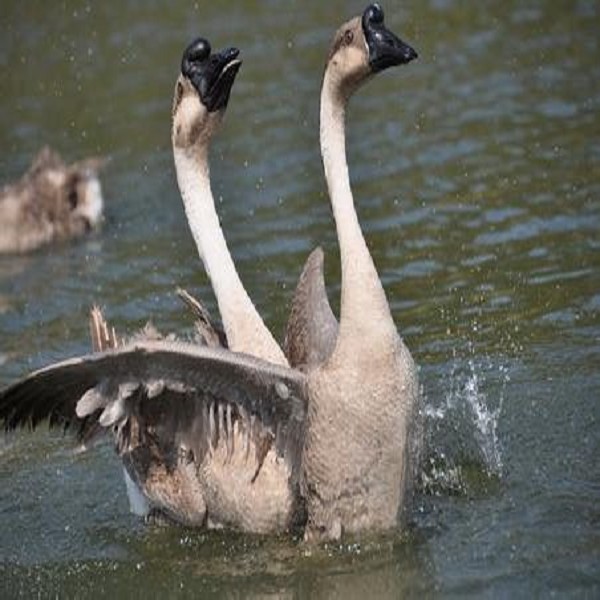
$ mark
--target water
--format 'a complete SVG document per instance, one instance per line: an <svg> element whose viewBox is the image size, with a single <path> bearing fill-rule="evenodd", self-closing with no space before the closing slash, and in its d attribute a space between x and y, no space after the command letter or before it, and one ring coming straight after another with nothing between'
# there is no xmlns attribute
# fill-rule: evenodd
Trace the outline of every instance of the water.
<svg viewBox="0 0 600 600"><path fill-rule="evenodd" d="M299 541L192 531L144 524L129 513L119 465L108 442L85 454L77 454L67 438L42 430L0 438L0 595L148 595L283 597L390 597L428 595L527 597L555 594L589 597L600 593L600 269L600 80L597 2L480 2L468 7L446 0L424 2L384 2L388 24L419 50L420 60L374 80L353 99L349 114L348 153L358 211L399 327L419 364L427 407L427 448L423 481L407 534L355 540L309 551ZM273 332L282 333L290 296L305 256L318 242L324 246L330 295L335 306L339 295L338 257L318 152L318 95L326 45L341 19L364 8L356 1L265 3L151 3L122 2L3 3L0 25L0 129L2 182L18 177L41 144L50 142L70 160L96 153L113 158L103 177L108 216L102 231L82 243L62 245L30 256L0 259L0 385L5 385L32 368L88 350L87 311L93 301L101 304L120 331L132 331L151 317L160 330L186 333L192 324L173 293L178 284L198 293L215 313L215 303L198 262L175 183L169 137L171 95L183 46L199 32L216 46L239 45L244 59L224 126L212 154L212 174L223 225L245 284Z"/></svg>

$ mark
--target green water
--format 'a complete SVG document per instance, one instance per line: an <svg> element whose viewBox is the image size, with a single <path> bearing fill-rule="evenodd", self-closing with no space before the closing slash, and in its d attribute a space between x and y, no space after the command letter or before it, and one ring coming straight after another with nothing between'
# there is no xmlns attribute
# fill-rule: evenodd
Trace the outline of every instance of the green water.
<svg viewBox="0 0 600 600"><path fill-rule="evenodd" d="M387 24L418 49L418 61L382 75L358 93L348 113L348 156L360 218L400 329L420 366L427 407L426 477L406 535L352 540L310 551L297 541L203 532L145 524L130 514L119 464L108 441L86 454L75 454L70 440L44 430L0 437L0 597L119 595L389 598L407 596L546 597L552 592L588 598L600 594L600 17L598 2L428 2L384 2ZM212 178L223 226L244 283L272 330L281 337L293 288L306 255L318 243L325 247L329 297L339 305L339 260L318 151L318 101L320 80L330 36L340 22L365 8L359 2L122 2L4 2L0 11L0 180L16 179L42 144L49 143L71 160L98 153L113 158L102 177L107 219L101 231L83 242L59 246L25 257L0 258L0 386L52 360L88 351L87 310L98 301L120 331L133 331L151 318L162 331L188 332L192 324L172 291L179 284L199 294L216 314L214 300L188 231L176 185L169 138L171 97L183 46L198 33L208 37L215 47L240 46L244 60L212 159Z"/></svg>

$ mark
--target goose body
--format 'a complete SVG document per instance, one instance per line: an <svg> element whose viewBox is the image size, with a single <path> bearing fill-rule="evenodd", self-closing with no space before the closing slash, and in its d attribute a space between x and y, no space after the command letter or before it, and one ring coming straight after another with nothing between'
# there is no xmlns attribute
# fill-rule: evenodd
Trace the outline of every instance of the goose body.
<svg viewBox="0 0 600 600"><path fill-rule="evenodd" d="M140 414L130 420L143 435L137 439L129 438L120 451L128 476L137 489L141 490L149 505L185 524L215 527L230 527L260 533L290 529L297 518L297 484L292 481L290 465L300 454L299 440L284 458L281 447L282 425L266 425L265 415L229 401L215 392L196 394L192 405L181 404L181 392L160 384L159 402L170 407L169 411L159 414L151 424ZM187 48L182 61L182 73L176 85L173 108L172 141L178 181L190 227L217 298L229 349L246 353L269 361L268 365L287 364L280 349L263 323L243 287L227 248L218 220L210 186L208 155L209 144L220 123L227 104L230 89L239 68L238 51L232 48L213 54L207 41L199 39ZM183 292L184 301L192 304L202 326L202 338L219 353L225 340L212 326L202 308ZM197 438L195 449L182 458L181 435L192 422L191 430ZM158 427L160 444L153 444L143 432ZM220 376L232 378L232 373L223 372ZM274 444L279 431L279 450ZM177 458L170 456L179 447ZM178 416L178 404L184 416Z"/></svg>
<svg viewBox="0 0 600 600"><path fill-rule="evenodd" d="M102 218L103 200L98 172L104 161L94 157L67 166L58 154L46 146L38 153L27 172L15 183L4 186L0 191L0 253L22 253L35 250L52 242L79 237L96 227Z"/></svg>
<svg viewBox="0 0 600 600"><path fill-rule="evenodd" d="M124 466L126 486L132 512L142 516L158 514L189 526L226 527L261 533L294 529L304 514L298 492L300 450L305 417L304 381L299 373L241 354L232 354L218 345L183 343L172 336L164 337L150 324L126 341L120 339L95 306L89 315L93 355L58 364L46 374L43 369L35 378L37 388L41 386L40 378L49 377L43 386L75 385L75 378L92 377L80 385L88 389L75 405L79 438L85 443L103 428L113 428L116 446ZM200 333L202 340L215 340L219 334L206 321ZM54 415L68 422L73 416L73 406L62 406ZM22 406L35 402L35 393L24 386L29 398ZM121 380L123 368L128 372L126 383L110 383Z"/></svg>
<svg viewBox="0 0 600 600"><path fill-rule="evenodd" d="M75 429L83 439L101 428L113 432L118 452L130 479L149 506L189 525L227 527L256 532L272 532L304 529L306 539L336 539L345 532L380 531L394 527L406 501L410 483L410 439L419 399L415 365L393 322L385 294L360 229L348 181L343 124L343 106L352 91L377 70L414 59L414 52L384 27L381 7L372 4L357 18L344 25L335 36L322 92L333 96L322 107L325 167L342 257L342 292L339 330L329 357L307 373L240 352L173 341L139 339L122 345L99 317L93 328L105 342L95 344L99 352L55 364L30 375L0 393L0 418L8 430L27 424L34 427L42 420ZM189 221L199 223L206 215L184 196L200 183L191 176L192 148L202 150L221 119L239 63L234 48L212 55L207 41L199 39L187 48L176 88L173 115L174 149L185 156L175 160ZM203 238L198 244L205 259L210 251ZM372 317L367 327L363 320L365 313ZM223 318L229 342L229 327Z"/></svg>
<svg viewBox="0 0 600 600"><path fill-rule="evenodd" d="M350 186L345 150L344 116L347 102L354 91L375 73L389 66L406 63L416 57L414 50L385 28L382 8L375 4L367 8L362 17L351 20L339 30L333 42L322 88L320 125L324 167L340 246L342 281L339 330L333 351L327 360L308 374L309 401L303 461L308 518L307 535L317 537L337 537L343 531L357 532L366 529L386 529L393 526L406 502L412 474L409 447L417 417L419 393L416 368L409 351L398 334L385 293L360 227Z"/></svg>

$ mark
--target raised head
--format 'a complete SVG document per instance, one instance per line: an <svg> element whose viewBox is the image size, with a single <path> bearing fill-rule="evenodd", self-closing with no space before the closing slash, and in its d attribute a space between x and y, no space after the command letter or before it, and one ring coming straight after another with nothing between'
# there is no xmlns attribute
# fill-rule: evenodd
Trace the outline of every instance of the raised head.
<svg viewBox="0 0 600 600"><path fill-rule="evenodd" d="M416 51L397 36L385 26L383 8L377 3L368 5L362 15L354 18L342 25L335 34L328 57L326 72L346 98L373 75L390 67L407 63L417 57Z"/></svg>
<svg viewBox="0 0 600 600"><path fill-rule="evenodd" d="M198 38L189 45L184 52L181 63L181 72L176 84L172 111L173 121L172 134L174 147L183 149L207 142L210 138L220 122L227 106L231 89L240 66L239 50L235 48L227 48L219 52L211 52L210 42L203 38Z"/></svg>

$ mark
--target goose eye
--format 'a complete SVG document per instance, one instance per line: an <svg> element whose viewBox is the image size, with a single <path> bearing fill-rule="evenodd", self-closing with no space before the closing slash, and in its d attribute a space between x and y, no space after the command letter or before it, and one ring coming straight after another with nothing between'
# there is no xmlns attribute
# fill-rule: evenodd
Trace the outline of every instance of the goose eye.
<svg viewBox="0 0 600 600"><path fill-rule="evenodd" d="M69 205L71 209L75 209L77 205L78 199L78 197L77 192L75 188L72 188L69 192L67 198Z"/></svg>
<svg viewBox="0 0 600 600"><path fill-rule="evenodd" d="M176 87L176 91L174 105L177 106L179 105L183 96L184 90L183 85L178 80Z"/></svg>
<svg viewBox="0 0 600 600"><path fill-rule="evenodd" d="M352 30L346 30L344 33L344 42L346 45L350 45L353 41L354 37Z"/></svg>

